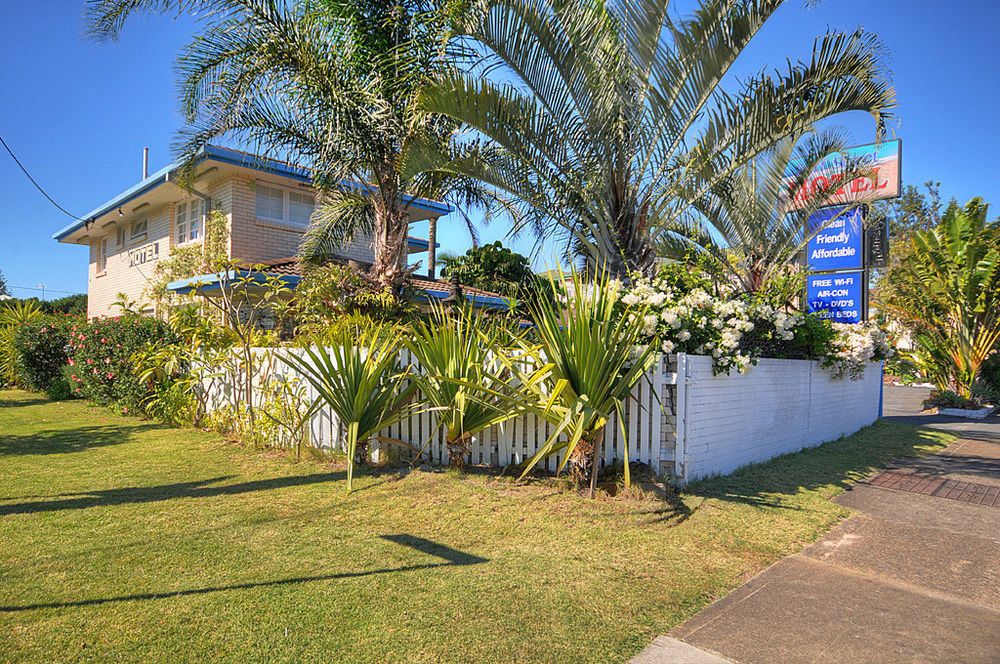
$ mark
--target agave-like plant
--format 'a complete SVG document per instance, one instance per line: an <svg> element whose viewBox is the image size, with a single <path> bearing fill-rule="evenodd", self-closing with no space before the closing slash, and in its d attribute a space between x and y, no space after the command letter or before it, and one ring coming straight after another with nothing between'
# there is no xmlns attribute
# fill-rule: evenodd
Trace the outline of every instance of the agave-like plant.
<svg viewBox="0 0 1000 664"><path fill-rule="evenodd" d="M13 349L14 337L19 328L43 316L41 309L34 303L30 301L17 301L6 305L0 311L0 386L9 386L16 385L18 381L18 374L16 361L17 356Z"/></svg>
<svg viewBox="0 0 1000 664"><path fill-rule="evenodd" d="M368 443L381 430L412 415L420 405L412 401L419 385L409 379L409 372L400 367L401 332L374 324L358 335L342 329L324 341L329 343L329 349L324 344L301 348L301 356L293 353L281 356L282 361L297 371L311 384L318 394L314 407L321 401L330 407L346 429L347 475L347 494L352 490L355 465L368 459Z"/></svg>
<svg viewBox="0 0 1000 664"><path fill-rule="evenodd" d="M541 298L529 304L535 325L531 335L513 337L520 351L499 356L512 374L502 391L481 387L482 392L505 401L552 424L552 433L536 454L525 462L521 480L543 459L553 454L564 453L556 472L561 472L568 464L577 486L589 485L590 497L594 496L603 432L610 418L617 414L620 426L624 421L624 406L631 397L631 392L657 361L656 347L642 343L646 305L623 306L617 297L621 285L605 276L586 284L580 274L573 272L571 294L563 301ZM625 482L630 482L627 457L625 463Z"/></svg>
<svg viewBox="0 0 1000 664"><path fill-rule="evenodd" d="M489 323L469 306L448 310L441 305L434 305L429 318L413 323L406 346L417 359L423 371L416 378L426 403L437 415L440 426L444 428L450 467L464 468L472 438L483 430L513 417L520 411L508 401L490 393L505 388L504 378L510 375L499 359L501 340L507 335L499 325ZM480 386L486 390L478 390L470 385Z"/></svg>

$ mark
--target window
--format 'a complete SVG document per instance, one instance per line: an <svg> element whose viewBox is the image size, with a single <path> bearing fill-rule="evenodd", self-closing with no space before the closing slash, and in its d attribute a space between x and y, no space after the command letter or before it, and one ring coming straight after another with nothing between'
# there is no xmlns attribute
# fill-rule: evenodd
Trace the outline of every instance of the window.
<svg viewBox="0 0 1000 664"><path fill-rule="evenodd" d="M100 274L105 272L107 267L107 257L108 253L110 236L105 236L100 238L98 242L97 267L97 273Z"/></svg>
<svg viewBox="0 0 1000 664"><path fill-rule="evenodd" d="M116 231L116 244L119 249L125 246L126 238L126 230L124 226L119 226Z"/></svg>
<svg viewBox="0 0 1000 664"><path fill-rule="evenodd" d="M289 214L288 218L290 223L302 226L308 226L310 217L314 208L314 198L310 195L291 191L288 193L289 201Z"/></svg>
<svg viewBox="0 0 1000 664"><path fill-rule="evenodd" d="M136 241L145 239L147 232L147 220L143 219L141 220L133 221L131 225L131 232L130 237L131 241Z"/></svg>
<svg viewBox="0 0 1000 664"><path fill-rule="evenodd" d="M196 241L200 238L201 216L201 202L194 200L181 202L176 205L176 220L175 224L176 234L176 244L182 244L189 242Z"/></svg>
<svg viewBox="0 0 1000 664"><path fill-rule="evenodd" d="M287 190L258 182L255 186L256 194L256 218L260 220L282 223L302 227L307 227L315 204L314 197L310 194Z"/></svg>
<svg viewBox="0 0 1000 664"><path fill-rule="evenodd" d="M256 190L256 217L260 219L274 221L284 221L284 192L280 189L257 183Z"/></svg>

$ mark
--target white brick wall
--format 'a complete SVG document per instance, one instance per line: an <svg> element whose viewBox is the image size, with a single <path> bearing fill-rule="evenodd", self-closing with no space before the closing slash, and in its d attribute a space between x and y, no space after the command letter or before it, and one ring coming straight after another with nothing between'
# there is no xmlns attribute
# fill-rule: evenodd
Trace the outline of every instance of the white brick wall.
<svg viewBox="0 0 1000 664"><path fill-rule="evenodd" d="M881 384L881 369L879 364L871 364L861 380L835 379L815 361L763 359L749 373L713 376L711 357L688 356L688 383L686 387L684 475L687 481L714 475L729 473L742 466L821 444L855 432L878 419ZM675 449L665 449L660 457L674 459ZM667 440L664 447L673 448L673 441Z"/></svg>

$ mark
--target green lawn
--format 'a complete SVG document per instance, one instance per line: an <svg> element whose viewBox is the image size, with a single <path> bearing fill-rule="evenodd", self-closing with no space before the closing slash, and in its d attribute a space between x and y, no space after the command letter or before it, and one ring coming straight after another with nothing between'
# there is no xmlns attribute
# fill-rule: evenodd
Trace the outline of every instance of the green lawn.
<svg viewBox="0 0 1000 664"><path fill-rule="evenodd" d="M236 447L212 434L120 417L78 401L53 403L24 392L0 392L0 661L7 662L563 662L623 662L659 635L784 555L801 550L848 513L827 500L887 458L935 451L951 439L945 434L882 422L853 437L692 487L675 506L659 501L589 500L542 485L518 487L482 476L427 472L364 474L345 498L343 467Z"/></svg>

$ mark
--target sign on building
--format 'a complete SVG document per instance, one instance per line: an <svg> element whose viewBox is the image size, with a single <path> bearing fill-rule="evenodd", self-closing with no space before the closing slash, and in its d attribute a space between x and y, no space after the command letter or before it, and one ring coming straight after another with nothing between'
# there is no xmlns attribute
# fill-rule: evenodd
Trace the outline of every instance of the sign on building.
<svg viewBox="0 0 1000 664"><path fill-rule="evenodd" d="M821 160L805 180L804 184L793 195L791 209L800 209L814 202L815 192L833 191L823 205L842 205L852 203L862 203L899 197L901 187L901 140L896 139L879 143L854 147L828 155ZM793 187L804 167L804 160L798 159L789 162L784 175ZM842 182L849 165L856 172L860 171L862 175L847 182Z"/></svg>
<svg viewBox="0 0 1000 664"><path fill-rule="evenodd" d="M809 217L808 224L809 233L816 233L808 242L806 259L808 271L826 271L860 269L864 266L864 222L867 210L862 206L849 209L837 207L820 209Z"/></svg>
<svg viewBox="0 0 1000 664"><path fill-rule="evenodd" d="M132 249L128 251L128 255L130 267L140 266L159 259L159 243L155 242Z"/></svg>
<svg viewBox="0 0 1000 664"><path fill-rule="evenodd" d="M864 319L864 282L867 273L860 271L830 274L810 274L807 278L807 299L809 311L815 312L822 318L841 323L861 323Z"/></svg>

